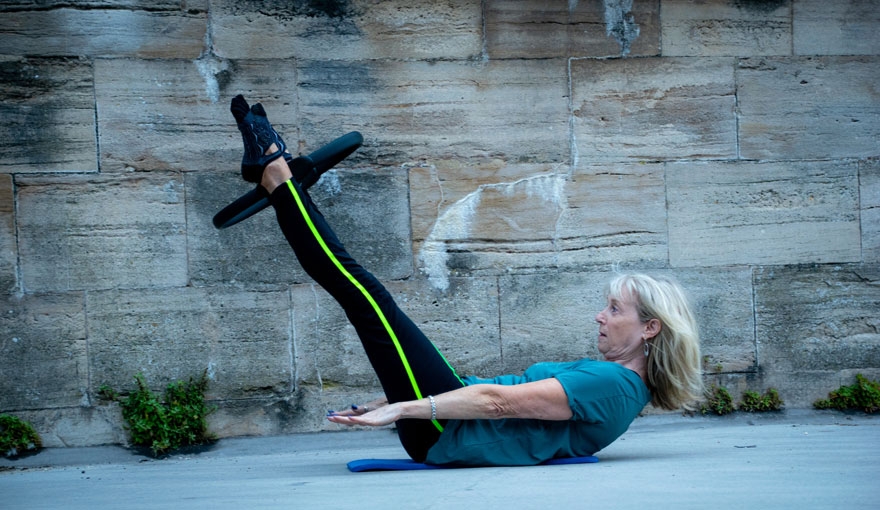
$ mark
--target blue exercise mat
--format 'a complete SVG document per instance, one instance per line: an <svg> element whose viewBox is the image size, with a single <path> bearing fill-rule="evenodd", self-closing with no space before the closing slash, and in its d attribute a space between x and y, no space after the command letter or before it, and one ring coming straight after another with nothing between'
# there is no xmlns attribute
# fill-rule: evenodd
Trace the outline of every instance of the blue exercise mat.
<svg viewBox="0 0 880 510"><path fill-rule="evenodd" d="M416 462L410 459L362 459L352 461L347 464L349 470L353 472L386 471L425 470L462 468L470 466L440 465L433 465ZM598 462L598 458L594 456L584 456L582 457L561 458L551 459L540 464L541 465L560 465L575 464L594 463Z"/></svg>

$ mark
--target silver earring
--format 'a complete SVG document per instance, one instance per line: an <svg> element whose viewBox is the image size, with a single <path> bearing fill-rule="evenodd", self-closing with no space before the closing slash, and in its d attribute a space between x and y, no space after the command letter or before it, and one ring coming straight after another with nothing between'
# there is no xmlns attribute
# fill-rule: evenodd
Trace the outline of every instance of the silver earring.
<svg viewBox="0 0 880 510"><path fill-rule="evenodd" d="M649 355L649 345L646 341L644 344L644 353L647 358Z"/></svg>

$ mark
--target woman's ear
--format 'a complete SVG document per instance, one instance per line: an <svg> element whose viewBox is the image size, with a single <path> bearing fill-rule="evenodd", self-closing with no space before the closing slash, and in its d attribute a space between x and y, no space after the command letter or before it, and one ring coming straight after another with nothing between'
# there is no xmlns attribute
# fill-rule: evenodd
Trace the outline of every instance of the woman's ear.
<svg viewBox="0 0 880 510"><path fill-rule="evenodd" d="M662 323L657 318L653 318L645 323L645 331L646 341L651 339L659 334L662 328Z"/></svg>

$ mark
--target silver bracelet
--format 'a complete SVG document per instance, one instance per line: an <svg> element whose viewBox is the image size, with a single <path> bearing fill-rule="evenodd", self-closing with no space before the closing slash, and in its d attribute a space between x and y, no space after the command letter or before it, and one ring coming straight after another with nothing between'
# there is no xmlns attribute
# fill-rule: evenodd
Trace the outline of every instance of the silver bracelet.
<svg viewBox="0 0 880 510"><path fill-rule="evenodd" d="M433 396L430 395L427 397L430 402L431 408L431 421L436 420L437 416L436 411L436 405L435 400Z"/></svg>

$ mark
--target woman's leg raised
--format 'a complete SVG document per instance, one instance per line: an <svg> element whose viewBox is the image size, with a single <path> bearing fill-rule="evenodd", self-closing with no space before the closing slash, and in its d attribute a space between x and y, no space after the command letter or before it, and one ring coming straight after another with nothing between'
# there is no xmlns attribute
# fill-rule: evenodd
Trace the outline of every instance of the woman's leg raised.
<svg viewBox="0 0 880 510"><path fill-rule="evenodd" d="M390 403L418 399L456 389L463 385L453 369L433 344L396 304L384 286L349 255L309 196L290 176L290 172L283 159L276 159L267 166L261 183L270 195L270 201L275 209L280 227L305 271L339 302L357 333ZM415 460L422 460L443 430L443 424L437 421L401 420L398 424L402 445Z"/></svg>

